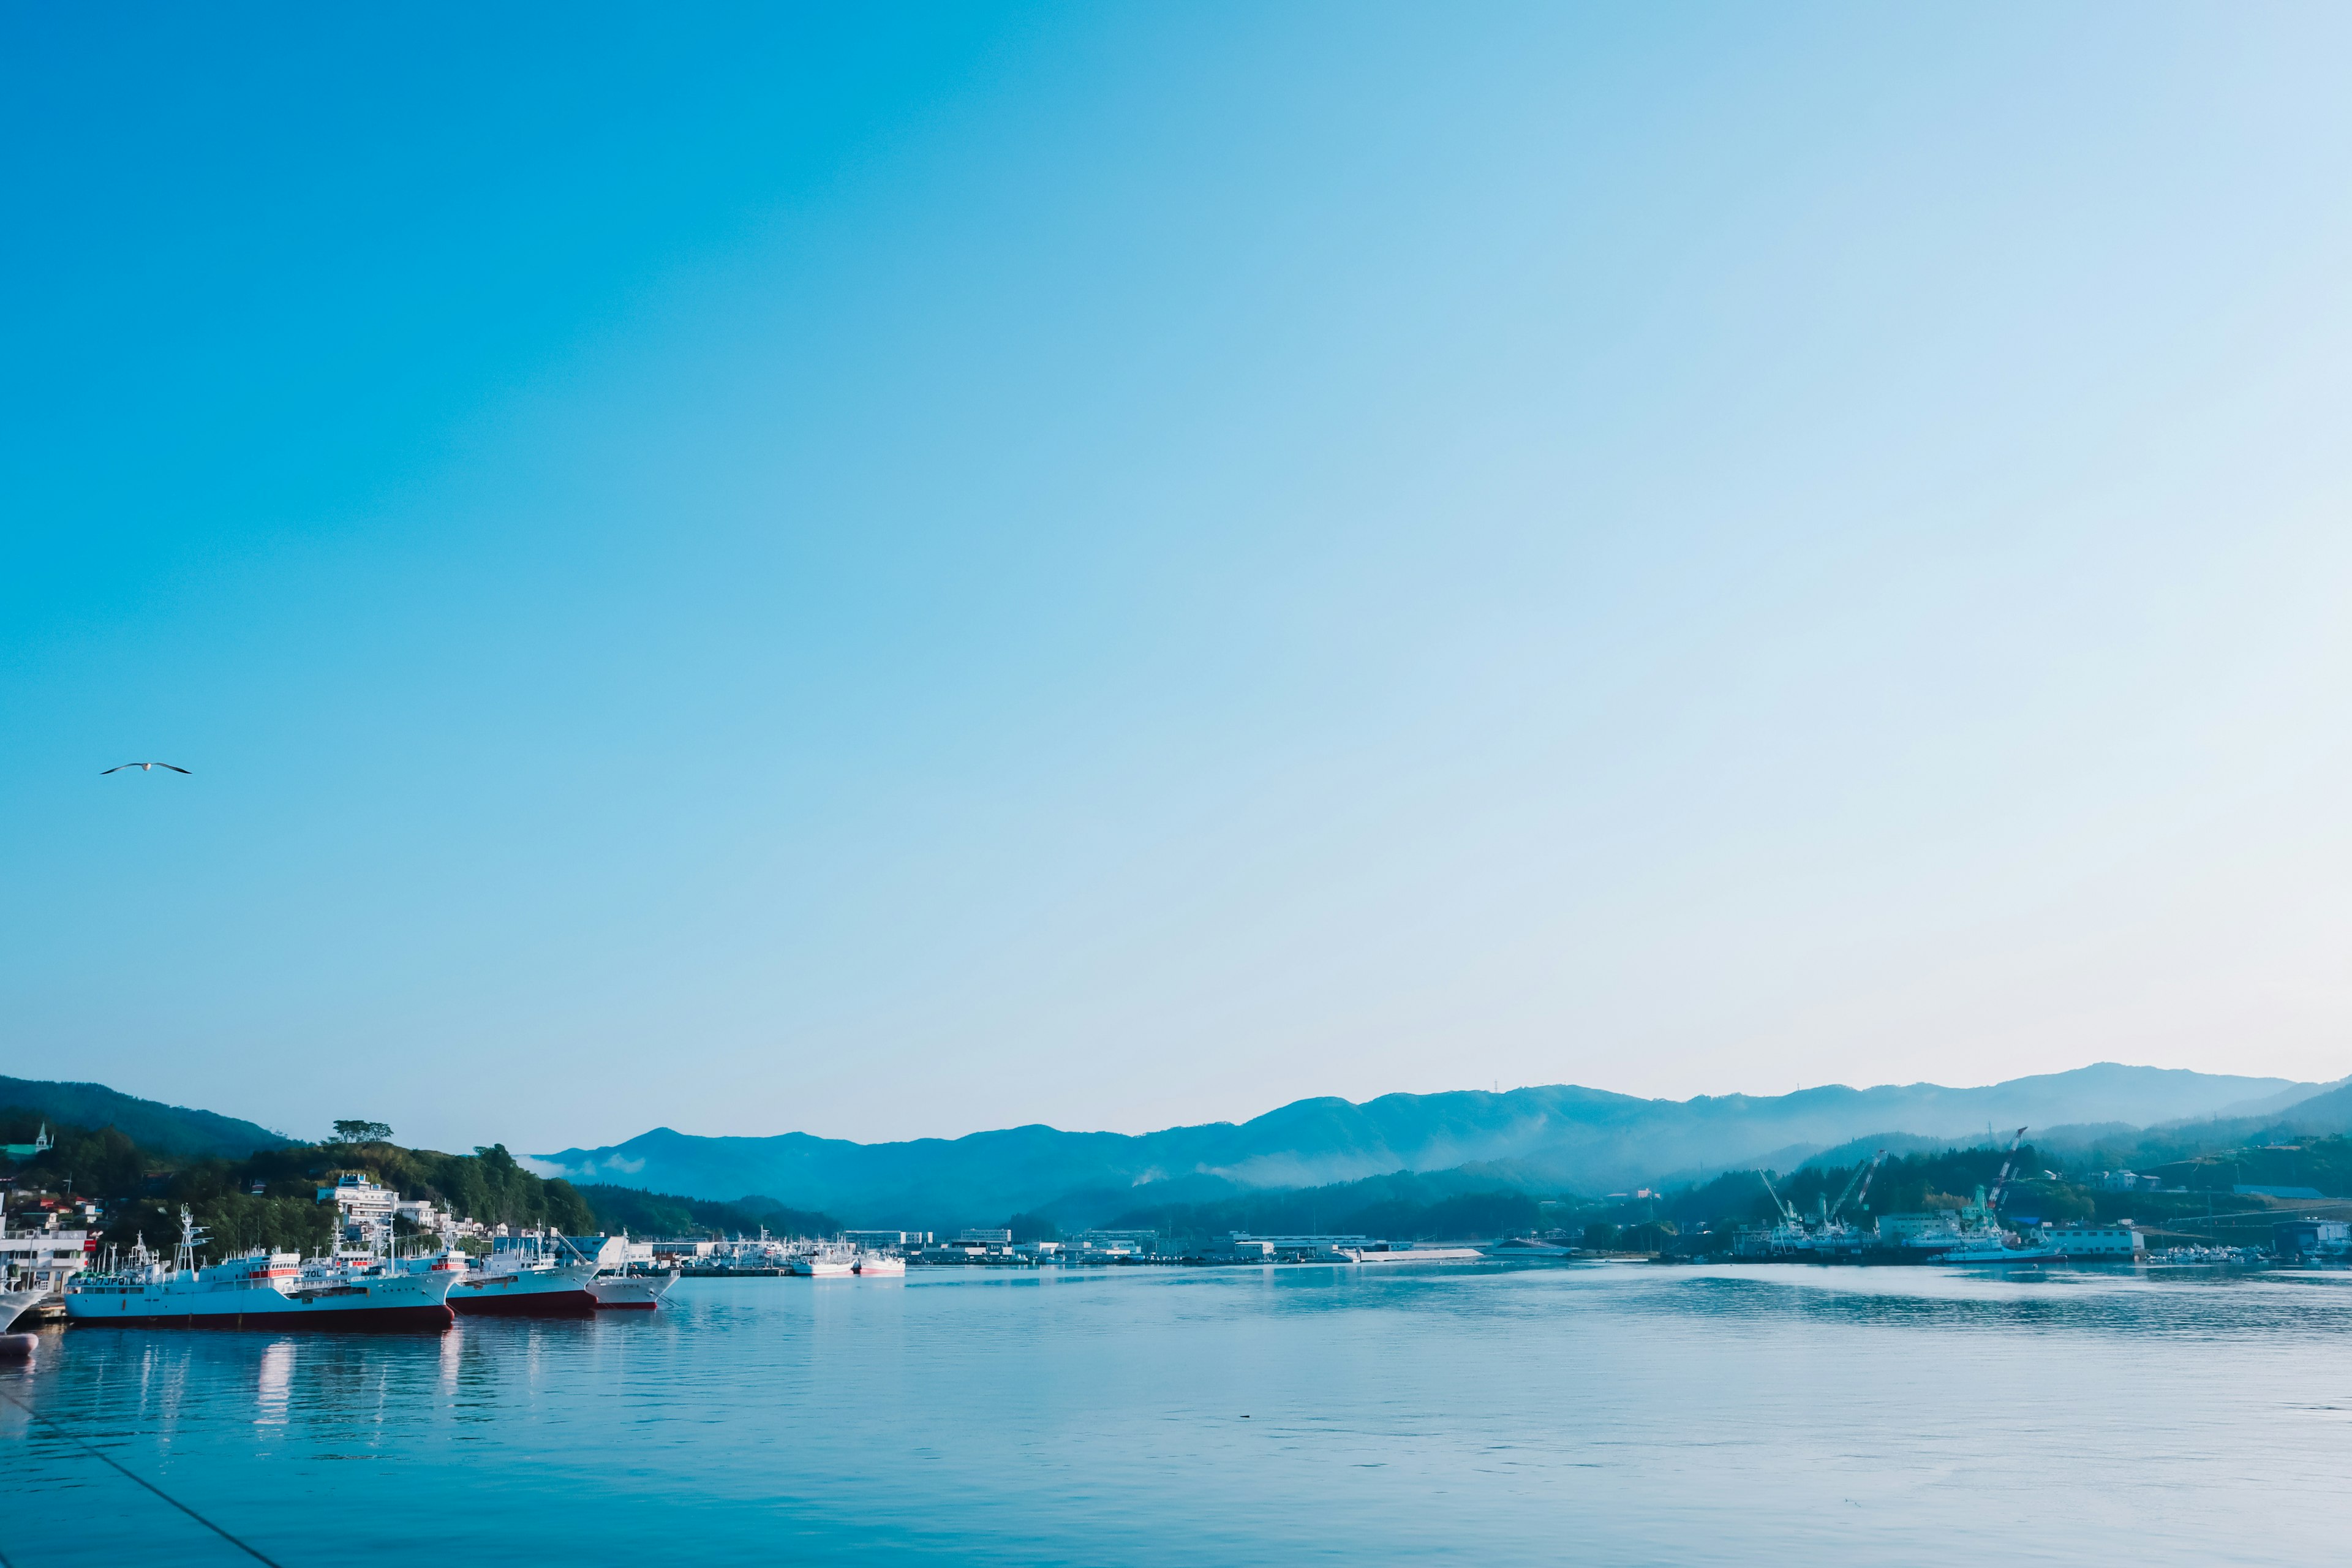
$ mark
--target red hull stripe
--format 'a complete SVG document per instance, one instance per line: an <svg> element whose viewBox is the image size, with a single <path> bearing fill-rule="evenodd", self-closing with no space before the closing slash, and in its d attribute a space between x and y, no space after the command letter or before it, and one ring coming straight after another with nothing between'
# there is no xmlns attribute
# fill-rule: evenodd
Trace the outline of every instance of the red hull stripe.
<svg viewBox="0 0 2352 1568"><path fill-rule="evenodd" d="M606 1302L599 1301L595 1303L598 1310L653 1310L657 1303L648 1300L643 1301Z"/></svg>
<svg viewBox="0 0 2352 1568"><path fill-rule="evenodd" d="M398 1307L187 1315L125 1315L68 1319L72 1328L171 1328L269 1330L299 1329L367 1331L445 1330L453 1324L455 1316L446 1305L413 1305Z"/></svg>
<svg viewBox="0 0 2352 1568"><path fill-rule="evenodd" d="M478 1297L469 1292L462 1297L453 1290L449 1305L464 1315L543 1317L566 1317L585 1315L594 1310L594 1300L586 1290L578 1290L502 1297Z"/></svg>

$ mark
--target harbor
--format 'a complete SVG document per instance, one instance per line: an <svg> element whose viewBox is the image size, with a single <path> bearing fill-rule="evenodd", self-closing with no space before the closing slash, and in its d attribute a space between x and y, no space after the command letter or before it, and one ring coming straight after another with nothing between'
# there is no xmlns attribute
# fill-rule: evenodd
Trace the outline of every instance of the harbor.
<svg viewBox="0 0 2352 1568"><path fill-rule="evenodd" d="M387 1484L469 1552L537 1560L849 1563L885 1552L918 1562L1286 1565L1332 1555L1331 1511L1383 1522L1343 1542L1351 1562L1643 1562L1664 1519L1675 1537L1840 1523L1820 1561L1967 1564L2015 1542L2028 1560L2067 1561L2119 1547L2115 1519L2078 1506L2084 1487L2164 1524L2127 1537L2135 1558L2157 1565L2323 1561L2328 1513L2292 1505L2326 1491L2352 1447L2306 1412L2344 1394L2333 1347L2352 1326L2352 1279L2263 1269L2215 1279L2155 1268L1856 1269L1581 1259L1566 1266L921 1268L877 1289L842 1279L682 1279L656 1312L554 1319L465 1317L432 1334L51 1330L37 1361L0 1372L0 1384L62 1430L0 1404L16 1500L1 1549L21 1568L97 1561L110 1532L135 1532L152 1562L210 1568L239 1556L76 1447L66 1435L108 1435L108 1452L287 1568L413 1558L415 1537L350 1528L352 1510ZM2165 1442L2186 1388L2210 1442ZM2011 1533L1988 1531L1980 1490L1998 1490ZM1962 1468L1977 1485L1935 1485L1937 1465Z"/></svg>
<svg viewBox="0 0 2352 1568"><path fill-rule="evenodd" d="M648 1238L467 1221L352 1172L317 1188L316 1203L332 1211L331 1247L317 1253L217 1245L182 1205L172 1248L100 1244L101 1205L37 1197L0 1215L0 1332L52 1324L117 1329L445 1329L462 1317L558 1318L658 1310L681 1279L883 1281L950 1271L1068 1273L1125 1269L1394 1270L1506 1265L1520 1269L1636 1262L1679 1267L1781 1265L2003 1272L2046 1268L2337 1269L2352 1267L2352 1220L2305 1213L2271 1218L2267 1245L2168 1237L2158 1245L2135 1219L2048 1221L2013 1210L2021 1128L1990 1182L1954 1207L1866 1212L1885 1151L1854 1166L1833 1196L1824 1187L1809 1211L1790 1199L1767 1172L1755 1176L1772 1219L1688 1233L1649 1226L1655 1247L1627 1248L1628 1231L1603 1223L1480 1238L1401 1241L1362 1231L1175 1234L1137 1226L1079 1230L1066 1237L1018 1236L1011 1226L934 1232L846 1227L828 1235L748 1235ZM2264 1192L2248 1196L2265 1204L2309 1202Z"/></svg>

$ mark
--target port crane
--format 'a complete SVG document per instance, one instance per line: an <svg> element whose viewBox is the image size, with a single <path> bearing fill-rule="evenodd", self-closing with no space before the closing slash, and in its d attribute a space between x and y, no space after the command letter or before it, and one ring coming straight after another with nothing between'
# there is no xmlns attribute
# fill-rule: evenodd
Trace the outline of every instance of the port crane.
<svg viewBox="0 0 2352 1568"><path fill-rule="evenodd" d="M1988 1214L1997 1210L2015 1163L2015 1157L2026 1128L2021 1127L2016 1131L2005 1153L2003 1163L1985 1204Z"/></svg>
<svg viewBox="0 0 2352 1568"><path fill-rule="evenodd" d="M1835 1202L1824 1210L1824 1224L1835 1221L1850 1198L1858 1204L1865 1198L1870 1183L1877 1168L1886 1157L1887 1151L1883 1148L1875 1152L1870 1161L1858 1167Z"/></svg>
<svg viewBox="0 0 2352 1568"><path fill-rule="evenodd" d="M1802 1226L1801 1216L1791 1204L1782 1197L1771 1183L1767 1173L1758 1170L1759 1178L1775 1205L1777 1213L1790 1226Z"/></svg>

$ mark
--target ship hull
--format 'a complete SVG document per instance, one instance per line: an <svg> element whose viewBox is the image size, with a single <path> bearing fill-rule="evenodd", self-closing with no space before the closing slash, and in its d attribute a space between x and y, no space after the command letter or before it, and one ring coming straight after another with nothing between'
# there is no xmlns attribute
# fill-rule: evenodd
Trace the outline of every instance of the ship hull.
<svg viewBox="0 0 2352 1568"><path fill-rule="evenodd" d="M190 1289L180 1283L121 1286L103 1283L65 1292L64 1302L68 1321L74 1328L111 1327L279 1330L300 1329L427 1331L449 1328L454 1317L444 1300L446 1280L410 1277L283 1289L266 1285L242 1289Z"/></svg>
<svg viewBox="0 0 2352 1568"><path fill-rule="evenodd" d="M461 1315L492 1317L585 1317L593 1314L598 1303L586 1289L576 1288L514 1293L489 1291L476 1292L462 1286L450 1291L450 1305Z"/></svg>
<svg viewBox="0 0 2352 1568"><path fill-rule="evenodd" d="M198 1313L146 1312L77 1313L68 1306L68 1320L75 1328L197 1329L282 1331L295 1329L347 1331L409 1331L446 1330L454 1321L454 1314L446 1305L413 1305L339 1310L299 1307L237 1313L213 1312Z"/></svg>

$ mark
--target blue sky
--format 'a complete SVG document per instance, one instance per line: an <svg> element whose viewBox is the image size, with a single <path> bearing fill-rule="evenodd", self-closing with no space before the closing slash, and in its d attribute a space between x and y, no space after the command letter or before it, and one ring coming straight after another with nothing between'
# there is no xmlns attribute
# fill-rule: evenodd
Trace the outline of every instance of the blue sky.
<svg viewBox="0 0 2352 1568"><path fill-rule="evenodd" d="M947 7L864 15L721 8L8 13L0 62L10 228L0 583L0 1072L92 1079L309 1133L362 1113L435 1145L598 1143L647 1128L898 1138L1033 1121L1128 1130L1254 1114L1297 1096L1566 1081L1668 1095L1924 1079L1965 1084L2105 1059L2333 1079L2352 1014L2347 366L2352 366L2352 110L2336 79L2352 24L2330 10L2087 7L2063 15L1856 8ZM95 776L149 756L197 771Z"/></svg>

